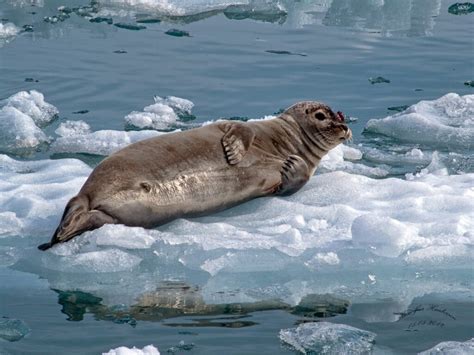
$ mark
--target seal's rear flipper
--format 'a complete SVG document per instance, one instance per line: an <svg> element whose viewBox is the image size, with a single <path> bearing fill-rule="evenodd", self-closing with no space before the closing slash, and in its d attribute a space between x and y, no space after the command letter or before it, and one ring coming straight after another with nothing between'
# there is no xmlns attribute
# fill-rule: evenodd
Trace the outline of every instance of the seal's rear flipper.
<svg viewBox="0 0 474 355"><path fill-rule="evenodd" d="M222 143L227 160L229 164L234 165L238 164L243 158L247 152L251 145L255 137L255 135L251 128L241 123L237 122L226 122L221 124L221 128L225 133L222 139Z"/></svg>
<svg viewBox="0 0 474 355"><path fill-rule="evenodd" d="M50 242L37 246L41 250L47 250L55 244L67 241L80 234L86 231L96 229L107 223L115 223L115 219L100 210L89 210L89 200L86 196L78 195L70 200L66 207L61 221Z"/></svg>

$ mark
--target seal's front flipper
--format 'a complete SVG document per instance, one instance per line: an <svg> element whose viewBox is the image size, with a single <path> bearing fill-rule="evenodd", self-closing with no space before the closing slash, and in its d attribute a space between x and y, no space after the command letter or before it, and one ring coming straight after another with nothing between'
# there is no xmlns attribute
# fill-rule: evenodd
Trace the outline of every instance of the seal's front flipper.
<svg viewBox="0 0 474 355"><path fill-rule="evenodd" d="M61 221L50 242L38 246L38 249L42 250L46 250L58 243L65 242L86 231L98 228L107 223L115 223L115 219L103 212L98 210L89 210L89 199L85 196L78 195L70 200L66 207Z"/></svg>
<svg viewBox="0 0 474 355"><path fill-rule="evenodd" d="M309 180L310 176L310 172L308 167L305 161L300 157L296 155L290 155L283 163L281 171L281 177L282 181L280 186L276 194L283 195L290 195L298 190Z"/></svg>
<svg viewBox="0 0 474 355"><path fill-rule="evenodd" d="M224 131L224 135L222 139L222 143L227 160L229 164L234 165L238 164L244 157L251 145L255 137L255 135L251 128L242 123L236 122L228 122L221 124L220 128Z"/></svg>

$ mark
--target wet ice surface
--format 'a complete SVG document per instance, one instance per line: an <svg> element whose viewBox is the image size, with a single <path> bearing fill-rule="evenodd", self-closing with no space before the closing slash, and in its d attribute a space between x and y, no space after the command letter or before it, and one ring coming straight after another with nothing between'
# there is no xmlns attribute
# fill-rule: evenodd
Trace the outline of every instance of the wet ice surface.
<svg viewBox="0 0 474 355"><path fill-rule="evenodd" d="M393 297L406 307L414 297L443 289L460 292L469 290L470 283L462 277L449 276L449 287L444 274L428 279L417 277L415 270L425 266L448 271L457 268L468 268L473 256L474 220L473 173L450 175L434 153L428 159L416 147L405 156L408 163L413 160L429 164L417 174L407 175L407 179L385 178L391 168L371 167L363 163L363 153L356 148L342 145L332 151L320 164L321 173L314 176L301 191L289 197L262 198L214 215L197 219L180 219L153 231L110 224L84 234L67 243L56 246L50 252L38 254L34 247L49 238L56 226L67 200L76 194L91 171L90 167L76 159L29 161L22 162L3 155L1 172L0 229L20 269L37 273L48 279L52 288L65 290L73 288L101 297L106 305L131 304L144 292L153 292L157 280L165 280L168 273L200 279L203 297L208 302L257 301L275 297L294 305L307 293L331 293L354 300L361 298ZM157 135L156 131L90 131L90 127L83 121L65 121L55 131L60 136L51 145L50 152L69 152L107 155L133 141ZM189 113L192 105L187 101L173 99L175 109ZM279 288L258 275L277 271ZM29 248L15 248L15 235L27 236L26 242ZM334 273L344 273L345 277L322 283L319 278ZM402 282L395 275L408 269L413 270L413 276ZM229 287L230 280L240 288L238 292L218 294ZM294 274L307 274L303 292ZM253 274L251 283L242 282L241 275ZM463 112L472 109L471 101L464 101ZM107 279L107 286L100 286Z"/></svg>
<svg viewBox="0 0 474 355"><path fill-rule="evenodd" d="M342 324L336 324L325 322L319 322L317 323L305 323L300 325L296 328L288 329L284 329L280 331L280 340L288 344L303 354L343 354L347 353L356 354L370 354L376 334Z"/></svg>
<svg viewBox="0 0 474 355"><path fill-rule="evenodd" d="M463 342L457 342L453 341L447 342L443 342L438 344L432 348L425 351L419 353L419 355L466 355L474 353L474 338Z"/></svg>

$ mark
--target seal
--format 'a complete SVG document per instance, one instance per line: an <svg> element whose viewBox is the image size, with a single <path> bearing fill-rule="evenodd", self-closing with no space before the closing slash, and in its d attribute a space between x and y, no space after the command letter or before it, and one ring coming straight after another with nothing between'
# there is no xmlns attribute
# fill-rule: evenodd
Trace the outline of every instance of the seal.
<svg viewBox="0 0 474 355"><path fill-rule="evenodd" d="M199 216L225 209L255 198L272 195L289 195L299 190L310 178L324 155L343 141L351 138L352 133L345 123L344 115L340 112L335 113L325 104L312 101L304 101L291 106L276 118L250 122L222 121L181 132L175 132L134 143L104 159L92 172L78 194L68 202L60 222L50 242L40 245L38 249L45 250L58 243L64 242L86 231L98 228L105 224L120 224L153 228L178 218Z"/></svg>

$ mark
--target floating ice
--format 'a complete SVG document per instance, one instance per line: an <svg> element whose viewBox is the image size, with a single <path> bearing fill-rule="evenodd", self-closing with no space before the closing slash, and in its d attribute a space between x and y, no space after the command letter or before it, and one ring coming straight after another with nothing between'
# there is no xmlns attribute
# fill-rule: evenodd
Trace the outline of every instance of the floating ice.
<svg viewBox="0 0 474 355"><path fill-rule="evenodd" d="M448 11L450 14L457 15L466 15L472 12L474 12L474 4L469 2L464 2L466 3L455 3L450 6L449 5Z"/></svg>
<svg viewBox="0 0 474 355"><path fill-rule="evenodd" d="M86 122L82 121L68 121L61 123L59 126L55 131L55 133L62 137L64 137L82 135L90 134L91 132L90 127Z"/></svg>
<svg viewBox="0 0 474 355"><path fill-rule="evenodd" d="M107 156L119 150L132 143L145 139L154 137L161 134L159 132L150 130L138 131L128 131L102 130L88 133L89 127L84 121L67 121L59 127L55 132L62 136L58 138L50 145L50 151L54 153L82 153Z"/></svg>
<svg viewBox="0 0 474 355"><path fill-rule="evenodd" d="M145 107L143 112L134 111L124 117L126 124L140 129L149 128L162 131L168 131L182 125L181 119L191 118L191 111L194 105L191 101L184 99L172 96L162 98L156 95L155 100L155 104Z"/></svg>
<svg viewBox="0 0 474 355"><path fill-rule="evenodd" d="M26 323L21 320L17 319L12 319L3 317L5 318L0 318L0 338L9 341L13 342L21 339L30 332L30 330Z"/></svg>
<svg viewBox="0 0 474 355"><path fill-rule="evenodd" d="M170 107L180 116L182 115L187 116L191 115L191 112L195 104L191 101L186 99L173 96L159 97L161 96L155 96L154 99L155 103L160 104L166 105Z"/></svg>
<svg viewBox="0 0 474 355"><path fill-rule="evenodd" d="M474 95L470 95L460 96L454 93L450 93L436 100L430 101L423 101L411 106L403 112L381 119L370 119L365 128L366 132L382 134L402 141L439 148L452 149L470 150L474 148Z"/></svg>
<svg viewBox="0 0 474 355"><path fill-rule="evenodd" d="M57 108L50 104L44 101L44 95L32 89L30 92L22 91L0 102L3 106L0 110L0 151L11 153L21 153L36 147L42 143L48 142L48 139L40 127L46 125L57 116L58 112Z"/></svg>
<svg viewBox="0 0 474 355"><path fill-rule="evenodd" d="M141 349L135 347L131 348L124 347L124 346L109 350L108 352L104 353L101 354L104 355L160 355L160 353L158 349L152 345L148 345Z"/></svg>
<svg viewBox="0 0 474 355"><path fill-rule="evenodd" d="M8 23L4 23L0 22L0 40L3 39L17 35L20 31L20 29L12 23L6 22Z"/></svg>
<svg viewBox="0 0 474 355"><path fill-rule="evenodd" d="M464 342L451 341L442 342L430 349L422 352L417 355L469 355L474 353L474 338L471 339Z"/></svg>
<svg viewBox="0 0 474 355"><path fill-rule="evenodd" d="M327 322L322 322L314 323L303 323L296 328L284 329L280 331L280 339L284 342L290 345L298 351L304 354L362 354L369 353L372 348L376 334L346 325L342 324L335 324Z"/></svg>
<svg viewBox="0 0 474 355"><path fill-rule="evenodd" d="M20 153L36 147L42 143L46 142L49 140L44 133L35 123L31 117L23 113L14 107L8 106L4 106L0 111L0 151L12 153Z"/></svg>
<svg viewBox="0 0 474 355"><path fill-rule="evenodd" d="M6 106L13 107L32 118L35 124L41 127L52 121L59 113L58 109L54 106L46 102L42 93L34 90L29 91L31 92L25 91L18 92L1 102Z"/></svg>

